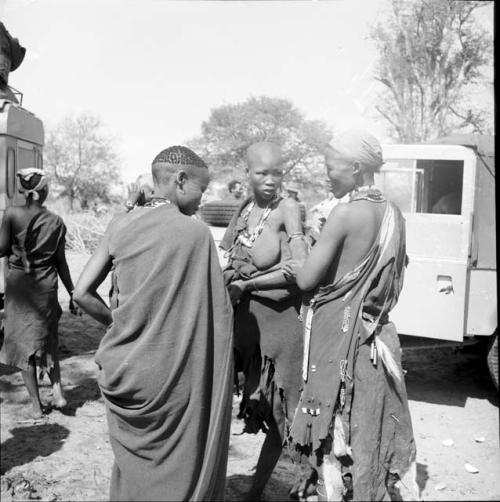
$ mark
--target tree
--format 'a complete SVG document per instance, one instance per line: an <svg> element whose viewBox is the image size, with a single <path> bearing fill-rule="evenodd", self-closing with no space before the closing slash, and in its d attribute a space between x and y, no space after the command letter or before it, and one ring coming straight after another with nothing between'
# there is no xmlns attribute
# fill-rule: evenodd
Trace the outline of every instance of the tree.
<svg viewBox="0 0 500 502"><path fill-rule="evenodd" d="M72 115L65 118L56 128L49 132L44 149L44 161L47 171L51 174L56 189L60 196L68 197L72 211L77 199L83 209L88 208L90 203L100 200L105 203L113 202L113 187L121 185L117 154L115 153L112 139L104 133L99 118L91 114L84 113L76 116Z"/></svg>
<svg viewBox="0 0 500 502"><path fill-rule="evenodd" d="M375 79L382 84L384 90L380 95L376 110L389 124L391 133L401 142L418 142L459 131L486 132L488 119L486 111L476 107L470 101L468 92L481 82L483 68L491 62L493 45L492 38L474 19L475 11L489 2L444 0L392 0L390 16L372 28L371 37L375 42L380 54L375 73Z"/></svg>
<svg viewBox="0 0 500 502"><path fill-rule="evenodd" d="M189 142L190 146L208 162L210 168L216 172L219 180L226 181L231 177L240 176L245 167L245 152L250 145L259 141L274 141L282 147L285 170L288 175L297 180L309 179L317 169L321 147L331 139L331 132L323 122L315 120L308 120L288 99L261 97L252 97L243 102L213 108L207 121L202 122L202 135Z"/></svg>

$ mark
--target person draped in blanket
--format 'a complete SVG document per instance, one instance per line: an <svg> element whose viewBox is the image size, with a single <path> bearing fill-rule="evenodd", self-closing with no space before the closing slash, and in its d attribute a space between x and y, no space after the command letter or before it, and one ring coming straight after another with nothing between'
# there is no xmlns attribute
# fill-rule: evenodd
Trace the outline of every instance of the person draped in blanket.
<svg viewBox="0 0 500 502"><path fill-rule="evenodd" d="M304 330L303 388L289 437L318 470L317 492L320 500L341 500L347 494L343 484L352 486L353 500L386 500L398 492L412 499L418 496L415 481L415 460L416 452L401 363L401 349L396 329L387 316L397 302L403 283L404 272L407 262L405 243L405 222L398 208L374 186L374 173L378 171L383 162L380 144L374 137L364 131L349 131L335 138L325 152L326 169L334 195L339 199L350 193L349 202L337 205L330 214L317 242L297 275L297 285L310 294L303 310Z"/></svg>
<svg viewBox="0 0 500 502"><path fill-rule="evenodd" d="M267 434L257 464L256 471L248 499L258 500L281 454L284 439L298 401L300 386L300 365L302 350L302 336L299 315L301 294L295 284L294 270L307 256L307 247L304 237L299 204L291 198L282 198L278 194L283 178L283 170L280 147L270 142L260 142L249 147L246 155L248 180L252 193L242 204L229 225L220 247L227 251L228 261L224 274L234 308L234 317L236 370L244 373L245 379L240 414L245 421L245 432L256 433L261 430Z"/></svg>
<svg viewBox="0 0 500 502"><path fill-rule="evenodd" d="M143 206L153 198L154 188L154 184L151 172L140 174L135 182L128 185L128 197L124 204L126 213L131 212L134 208ZM110 282L111 284L108 296L111 310L113 310L117 305L118 291L113 268L110 273ZM123 213L115 217L119 218Z"/></svg>
<svg viewBox="0 0 500 502"><path fill-rule="evenodd" d="M223 500L228 453L232 397L233 345L232 338L233 318L231 304L218 260L218 254L209 230L205 224L190 217L198 208L201 197L209 182L209 173L204 160L184 146L172 146L160 152L153 161L154 195L150 201L111 222L102 241L84 269L75 289L75 301L94 318L109 326L94 357L99 368L98 381L106 406L110 438L115 460L111 477L110 500ZM113 266L118 287L117 304L111 312L96 291Z"/></svg>
<svg viewBox="0 0 500 502"><path fill-rule="evenodd" d="M39 394L36 367L38 363L42 371L48 373L52 386L52 407L63 408L67 404L61 385L58 355L58 323L62 312L58 300L58 274L70 297L70 309L73 314L79 313L72 303L73 284L65 255L66 229L62 219L47 209L44 204L48 194L48 180L44 171L33 167L18 171L19 190L25 197L25 205L6 208L0 231L0 257L6 256L8 269L6 275L4 340L0 352L0 362L21 369L23 379L31 399L33 419L41 418L44 410Z"/></svg>

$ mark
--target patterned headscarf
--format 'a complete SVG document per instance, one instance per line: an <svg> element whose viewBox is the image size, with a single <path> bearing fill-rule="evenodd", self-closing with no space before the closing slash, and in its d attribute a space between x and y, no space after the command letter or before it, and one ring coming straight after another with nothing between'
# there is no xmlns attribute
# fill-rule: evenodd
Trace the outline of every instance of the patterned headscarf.
<svg viewBox="0 0 500 502"><path fill-rule="evenodd" d="M27 188L20 184L19 188L19 192L23 194L26 199L31 195L34 200L39 200L40 196L40 192L47 186L48 182L46 174L43 170L36 168L26 168L20 170L17 174L22 184L23 181L25 185L29 183L33 176L37 175L41 176L39 182L35 185Z"/></svg>
<svg viewBox="0 0 500 502"><path fill-rule="evenodd" d="M363 166L373 171L377 171L383 163L382 149L380 143L374 136L367 132L362 130L349 130L335 137L330 143L330 147L337 152L343 157L349 160L357 161Z"/></svg>

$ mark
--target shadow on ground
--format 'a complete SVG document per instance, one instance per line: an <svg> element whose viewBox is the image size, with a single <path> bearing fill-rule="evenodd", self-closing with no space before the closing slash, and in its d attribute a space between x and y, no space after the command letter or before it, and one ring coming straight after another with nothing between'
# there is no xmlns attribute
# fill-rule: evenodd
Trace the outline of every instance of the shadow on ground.
<svg viewBox="0 0 500 502"><path fill-rule="evenodd" d="M31 462L38 457L47 457L61 448L70 431L65 427L58 424L42 424L15 428L9 431L13 436L1 444L2 455L1 459L0 474L4 474L14 467L23 465Z"/></svg>
<svg viewBox="0 0 500 502"><path fill-rule="evenodd" d="M228 477L226 483L225 499L233 502L244 501L250 489L252 480L252 476L235 474ZM263 496L262 501L270 500L277 501L286 501L290 500L288 493L289 493L290 487L273 476L266 486Z"/></svg>
<svg viewBox="0 0 500 502"><path fill-rule="evenodd" d="M63 414L67 416L75 416L77 410L89 401L95 401L101 398L100 390L96 381L95 378L87 377L75 385L65 389L64 393L68 404L67 406L58 410Z"/></svg>
<svg viewBox="0 0 500 502"><path fill-rule="evenodd" d="M79 316L75 316L66 311L62 315L59 324L59 356L60 360L79 355L91 354L96 351L103 336L106 328L86 314Z"/></svg>
<svg viewBox="0 0 500 502"><path fill-rule="evenodd" d="M485 361L485 354L478 348L467 348L460 350L448 348L421 349L407 352L403 351L403 367L407 372L405 379L409 400L463 407L468 398L486 399L498 407L498 394L491 381Z"/></svg>
<svg viewBox="0 0 500 502"><path fill-rule="evenodd" d="M420 494L422 494L426 486L429 479L428 468L427 464L417 463L416 465L417 483Z"/></svg>

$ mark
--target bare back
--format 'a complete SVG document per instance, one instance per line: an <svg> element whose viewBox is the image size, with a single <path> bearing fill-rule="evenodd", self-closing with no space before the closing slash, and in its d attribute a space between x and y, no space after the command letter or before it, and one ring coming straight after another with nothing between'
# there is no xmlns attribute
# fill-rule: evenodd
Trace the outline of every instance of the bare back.
<svg viewBox="0 0 500 502"><path fill-rule="evenodd" d="M310 290L316 287L334 283L357 266L366 256L377 238L386 208L386 202L378 203L365 200L359 200L353 202L337 205L332 211L318 240L298 276L297 281L302 290Z"/></svg>
<svg viewBox="0 0 500 502"><path fill-rule="evenodd" d="M346 214L346 222L347 232L343 242L341 253L338 253L325 278L325 284L330 284L336 281L355 268L367 255L374 243L378 235L386 207L386 203L375 203L363 200L347 203L348 211Z"/></svg>

